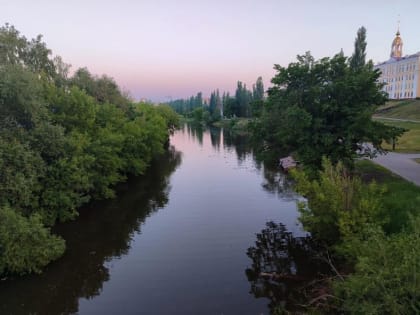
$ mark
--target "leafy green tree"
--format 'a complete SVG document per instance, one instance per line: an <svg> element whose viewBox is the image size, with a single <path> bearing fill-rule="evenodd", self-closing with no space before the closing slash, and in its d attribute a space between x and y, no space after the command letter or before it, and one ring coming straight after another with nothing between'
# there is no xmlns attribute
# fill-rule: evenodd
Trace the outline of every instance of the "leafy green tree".
<svg viewBox="0 0 420 315"><path fill-rule="evenodd" d="M45 43L42 40L42 36L40 35L30 41L29 41L23 36L12 26L8 24L6 24L0 28L0 65L19 65L28 70L44 77L49 80L53 80L56 74L54 62L50 58L51 51L47 48Z"/></svg>
<svg viewBox="0 0 420 315"><path fill-rule="evenodd" d="M65 245L64 240L56 236L50 234L48 229L44 227L40 216L36 214L26 218L22 216L7 206L2 206L0 210L0 274L25 274L33 272L40 273L42 268L50 262L63 254Z"/></svg>
<svg viewBox="0 0 420 315"><path fill-rule="evenodd" d="M178 128L180 127L180 123L179 116L170 106L163 104L158 105L156 108L161 117L165 118L167 128L171 134Z"/></svg>
<svg viewBox="0 0 420 315"><path fill-rule="evenodd" d="M330 58L324 58L316 62L308 52L305 56L298 56L297 62L289 64L287 68L276 65L277 75L272 79L273 87L268 90L269 95L261 118L255 129L255 134L263 141L268 149L287 152L295 152L299 160L307 167L313 169L321 169L322 156L327 156L334 164L341 160L347 167L352 167L355 158L362 154L367 155L371 152L360 150L363 143L370 142L374 147L373 153L380 151L382 142L398 136L403 132L399 129L394 129L372 119L372 115L378 106L385 102L386 96L381 90L381 86L377 81L379 73L374 70L371 61L356 72L351 69L346 58L340 54Z"/></svg>
<svg viewBox="0 0 420 315"><path fill-rule="evenodd" d="M37 196L41 189L40 178L44 172L45 165L39 154L31 150L28 143L22 143L14 138L7 139L3 133L0 137L0 206L7 205L13 206L13 208L23 214L29 214L37 208L38 203Z"/></svg>
<svg viewBox="0 0 420 315"><path fill-rule="evenodd" d="M56 90L54 97L49 101L52 103L50 106L53 113L52 116L55 122L65 128L66 132L69 132L76 129L81 132L84 132L93 129L98 108L96 105L95 100L85 92L74 86L69 90Z"/></svg>
<svg viewBox="0 0 420 315"><path fill-rule="evenodd" d="M0 274L39 272L44 265L60 256L64 250L64 241L52 235L45 226L52 226L58 221L66 221L76 217L78 208L92 198L106 198L114 196L114 185L130 174L142 174L154 158L161 154L168 143L169 134L178 124L177 116L170 108L162 106L156 107L149 104L133 104L128 96L122 92L113 79L104 75L100 77L94 76L85 68L79 69L72 78L68 77L69 67L59 57L51 58L51 52L43 41L41 35L29 41L13 27L7 25L0 28Z"/></svg>
<svg viewBox="0 0 420 315"><path fill-rule="evenodd" d="M42 97L43 93L42 83L37 76L37 75L23 68L20 64L15 65L6 65L0 67L0 120L4 122L9 121L14 121L17 127L21 127L27 130L34 128L41 119L45 119L47 112L45 106L45 102Z"/></svg>

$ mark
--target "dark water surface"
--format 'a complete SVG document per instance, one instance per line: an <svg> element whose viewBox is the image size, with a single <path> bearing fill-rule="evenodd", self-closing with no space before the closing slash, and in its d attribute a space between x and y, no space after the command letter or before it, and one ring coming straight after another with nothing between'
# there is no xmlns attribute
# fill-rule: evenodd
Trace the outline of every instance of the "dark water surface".
<svg viewBox="0 0 420 315"><path fill-rule="evenodd" d="M269 298L255 298L256 282L252 283L252 265L256 264L247 256L248 249L256 244L256 234L267 228L266 223L272 221L283 224L281 228L294 236L301 236L305 234L297 224L297 213L294 193L284 187L284 176L255 161L246 137L232 136L217 129L202 131L184 127L171 138L171 148L166 155L156 162L145 176L130 180L121 186L117 199L96 203L82 210L78 220L57 226L55 231L66 239L67 251L64 257L49 266L43 274L20 279L0 281L0 314L227 314L269 314ZM287 268L293 272L297 268L289 260Z"/></svg>

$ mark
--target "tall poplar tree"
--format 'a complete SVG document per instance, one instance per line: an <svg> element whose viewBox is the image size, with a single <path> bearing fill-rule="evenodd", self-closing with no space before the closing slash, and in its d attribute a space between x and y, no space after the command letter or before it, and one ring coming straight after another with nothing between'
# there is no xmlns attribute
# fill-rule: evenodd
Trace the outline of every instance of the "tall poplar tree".
<svg viewBox="0 0 420 315"><path fill-rule="evenodd" d="M350 58L350 67L354 70L356 70L362 68L366 63L365 58L366 60L366 49L367 45L366 38L366 30L364 26L360 27L357 33L357 38L356 36L354 47L354 51L351 57Z"/></svg>

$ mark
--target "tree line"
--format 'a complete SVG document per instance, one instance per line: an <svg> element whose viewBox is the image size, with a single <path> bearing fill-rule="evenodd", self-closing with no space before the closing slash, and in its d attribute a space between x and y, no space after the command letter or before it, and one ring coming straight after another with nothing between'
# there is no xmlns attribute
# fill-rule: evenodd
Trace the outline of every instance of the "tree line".
<svg viewBox="0 0 420 315"><path fill-rule="evenodd" d="M152 159L163 151L168 141L170 132L177 124L177 115L167 106L154 106L150 104L133 102L118 86L113 79L105 75L99 77L91 74L86 68L79 69L70 77L69 72L70 66L64 63L60 57L54 57L40 36L30 40L23 36L12 26L7 24L0 28L0 275L40 272L42 267L61 256L66 248L64 240L50 233L49 227L56 223L74 219L80 206L91 200L114 197L114 186L131 174L139 175L144 173Z"/></svg>
<svg viewBox="0 0 420 315"><path fill-rule="evenodd" d="M188 99L180 99L169 101L167 104L171 107L178 113L184 116L192 118L197 121L202 121L206 123L214 122L224 118L244 117L247 118L258 116L261 109L264 98L264 87L262 77L258 77L258 78L250 91L245 84L240 81L237 82L237 86L234 96L227 92L220 93L218 89L211 92L209 99L204 99L201 91Z"/></svg>

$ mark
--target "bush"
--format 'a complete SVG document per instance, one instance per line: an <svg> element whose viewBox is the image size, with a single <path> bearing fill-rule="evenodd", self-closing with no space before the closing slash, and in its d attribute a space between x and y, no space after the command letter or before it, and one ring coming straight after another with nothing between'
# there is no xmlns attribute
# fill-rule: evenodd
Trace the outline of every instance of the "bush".
<svg viewBox="0 0 420 315"><path fill-rule="evenodd" d="M357 254L357 260L354 273L350 275L343 281L337 281L334 285L334 291L343 300L342 309L350 314L420 314L420 261L419 257L420 247L420 218L412 219L412 230L386 237L382 230L377 227L371 226L367 228L365 235L370 235L367 239L357 243L353 242L353 249Z"/></svg>
<svg viewBox="0 0 420 315"><path fill-rule="evenodd" d="M384 190L374 183L367 185L362 184L359 178L350 176L341 162L334 166L327 159L323 159L323 170L319 172L319 179L311 181L306 173L302 171L295 171L292 173L297 182L296 187L297 191L308 199L298 203L299 210L301 214L300 219L305 229L313 234L316 238L331 244L335 244L341 241L346 237L350 237L358 233L364 224L375 221L381 223L384 219L379 220L379 214L382 206L380 201L380 197Z"/></svg>
<svg viewBox="0 0 420 315"><path fill-rule="evenodd" d="M56 236L50 234L50 230L44 227L40 215L34 214L27 219L8 207L2 207L0 211L0 274L14 273L15 274L24 274L33 272L37 273L41 273L41 268L62 255L65 248L65 244L64 240Z"/></svg>

